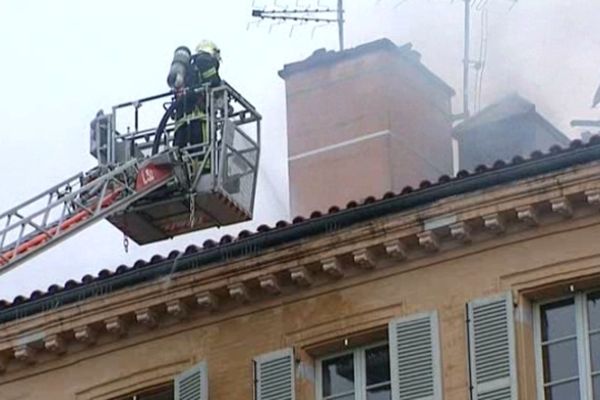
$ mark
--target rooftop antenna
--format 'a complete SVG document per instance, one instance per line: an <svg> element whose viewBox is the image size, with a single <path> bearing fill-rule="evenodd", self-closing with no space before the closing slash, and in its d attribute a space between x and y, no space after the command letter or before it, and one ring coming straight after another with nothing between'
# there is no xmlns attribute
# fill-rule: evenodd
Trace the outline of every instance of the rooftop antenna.
<svg viewBox="0 0 600 400"><path fill-rule="evenodd" d="M481 19L479 53L477 60L472 62L473 68L475 71L475 85L474 90L473 111L476 113L480 111L481 107L481 101L483 89L483 80L487 57L488 31L488 11L486 6L489 0L480 0L475 6L480 13Z"/></svg>
<svg viewBox="0 0 600 400"><path fill-rule="evenodd" d="M476 70L475 79L475 90L474 111L479 111L481 104L481 95L483 80L483 74L487 57L488 25L487 7L491 0L463 0L464 4L464 40L463 71L463 115L456 116L462 119L466 119L470 116L469 97L469 81L472 67ZM472 60L470 53L471 21L471 8L474 8L481 13L481 38L479 56L477 60ZM519 0L507 0L511 3L509 10L510 12Z"/></svg>
<svg viewBox="0 0 600 400"><path fill-rule="evenodd" d="M252 17L262 20L272 20L282 22L291 21L303 24L311 22L319 24L324 24L337 23L338 27L338 33L339 47L340 51L344 50L344 13L343 0L337 0L337 8L333 9L328 7L324 7L320 5L320 1L318 1L316 6L310 6L302 7L296 1L296 8L290 9L286 7L279 7L275 1L275 8L271 9L261 9L253 8L252 13Z"/></svg>
<svg viewBox="0 0 600 400"><path fill-rule="evenodd" d="M470 10L471 0L464 0L464 44L463 67L463 118L466 119L470 116L469 107L468 93L469 91L470 59Z"/></svg>
<svg viewBox="0 0 600 400"><path fill-rule="evenodd" d="M571 127L586 128L590 129L595 128L599 130L595 132L600 134L600 120L581 120L577 119L570 122ZM596 90L592 102L592 108L596 108L600 103L600 85Z"/></svg>
<svg viewBox="0 0 600 400"><path fill-rule="evenodd" d="M474 106L476 111L480 106L481 98L481 94L476 92L481 92L483 71L487 54L487 15L486 8L490 0L458 0L464 2L463 31L464 35L463 42L463 113L454 116L455 120L467 119L470 115L469 92L471 68L475 68L477 71L475 79L476 87L475 89L476 93ZM480 54L478 60L471 60L470 40L471 36L471 7L482 12L482 41L480 47ZM510 11L514 7L518 0L507 0L511 2ZM409 0L399 0L395 6L398 7ZM455 0L450 0L453 4Z"/></svg>

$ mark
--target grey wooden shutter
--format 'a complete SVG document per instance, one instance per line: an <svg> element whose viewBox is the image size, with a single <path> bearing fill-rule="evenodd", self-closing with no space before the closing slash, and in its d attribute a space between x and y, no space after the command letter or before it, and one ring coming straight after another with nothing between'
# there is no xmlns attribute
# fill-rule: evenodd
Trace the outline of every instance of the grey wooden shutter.
<svg viewBox="0 0 600 400"><path fill-rule="evenodd" d="M499 297L477 300L468 304L468 324L471 390L473 400L517 400L517 383L515 362L514 325L513 307L511 294L509 293Z"/></svg>
<svg viewBox="0 0 600 400"><path fill-rule="evenodd" d="M255 365L255 385L256 400L295 400L294 371L294 358L292 349L286 349L259 356L254 359Z"/></svg>
<svg viewBox="0 0 600 400"><path fill-rule="evenodd" d="M207 367L206 362L202 362L183 372L175 378L175 400L208 400L208 390Z"/></svg>
<svg viewBox="0 0 600 400"><path fill-rule="evenodd" d="M389 323L389 341L392 393L392 400L442 400L441 375L441 367L437 313L433 312L425 314L420 314L394 320Z"/></svg>

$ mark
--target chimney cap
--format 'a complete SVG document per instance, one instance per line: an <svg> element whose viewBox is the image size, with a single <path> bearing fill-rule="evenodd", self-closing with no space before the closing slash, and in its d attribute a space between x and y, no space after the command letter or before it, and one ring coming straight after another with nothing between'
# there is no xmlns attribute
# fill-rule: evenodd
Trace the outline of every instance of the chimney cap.
<svg viewBox="0 0 600 400"><path fill-rule="evenodd" d="M456 92L444 81L428 69L420 62L421 58L420 53L414 50L411 43L407 43L401 46L398 46L388 38L382 38L359 46L341 51L326 50L325 48L320 48L314 51L310 56L303 60L284 65L284 68L278 72L279 76L284 80L297 73L305 72L312 69L334 64L344 60L355 58L379 51L391 52L406 60L416 67L425 77L448 93L452 97Z"/></svg>

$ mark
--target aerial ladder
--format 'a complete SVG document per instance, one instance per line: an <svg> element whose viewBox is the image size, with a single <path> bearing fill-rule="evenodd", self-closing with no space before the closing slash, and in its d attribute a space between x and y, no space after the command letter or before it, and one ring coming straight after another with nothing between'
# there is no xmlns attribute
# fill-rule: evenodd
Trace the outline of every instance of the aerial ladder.
<svg viewBox="0 0 600 400"><path fill-rule="evenodd" d="M113 106L109 114L98 114L90 126L90 152L99 164L87 172L79 173L49 188L45 191L0 215L0 275L11 270L30 258L46 250L105 218L129 238L141 245L162 240L193 231L251 220L253 211L260 149L261 117L253 105L225 81L218 87L187 88L205 97L205 122L208 134L205 142L183 148L173 147L174 125L172 118L175 102L173 91ZM157 126L148 125L148 121L155 122L160 114L164 115Z"/></svg>

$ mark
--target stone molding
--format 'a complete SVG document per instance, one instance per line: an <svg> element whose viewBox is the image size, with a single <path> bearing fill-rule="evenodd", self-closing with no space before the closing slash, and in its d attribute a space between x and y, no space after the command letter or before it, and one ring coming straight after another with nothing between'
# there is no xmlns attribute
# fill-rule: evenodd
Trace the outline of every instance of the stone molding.
<svg viewBox="0 0 600 400"><path fill-rule="evenodd" d="M132 329L136 324L159 331L163 322L202 318L207 313L226 313L269 298L304 292L307 297L315 287L334 284L343 279L359 279L384 265L394 268L425 257L440 257L444 252L455 251L459 246L472 252L477 245L498 240L497 234L509 235L525 231L534 238L537 227L597 215L600 202L600 166L588 166L549 176L522 181L517 185L508 185L439 201L424 208L377 219L327 235L312 238L296 245L206 268L175 275L168 289L158 281L141 285L134 290L117 292L83 302L5 324L0 339L0 372L10 370L10 363L18 362L23 366L36 364L40 352L52 353L57 356L70 351L85 351L76 343L97 344L97 336L110 335L116 340L136 334L144 334L149 329ZM449 224L425 230L423 220L447 217ZM22 343L22 337L36 337L29 343ZM41 338L31 333L43 332Z"/></svg>

